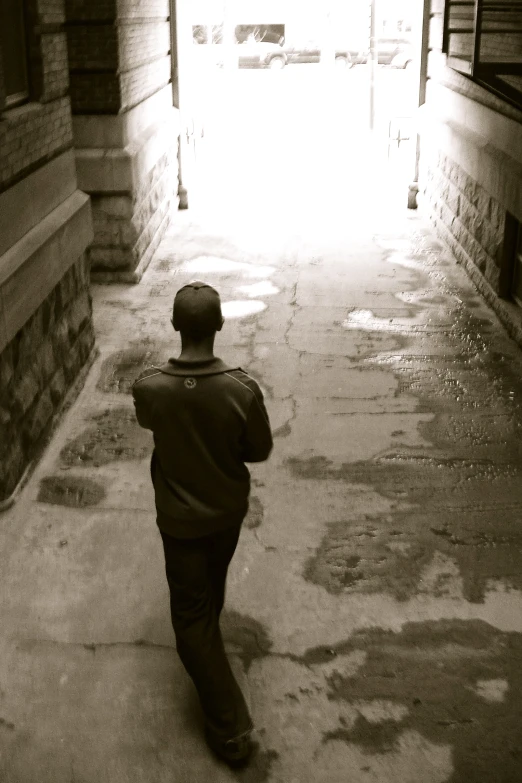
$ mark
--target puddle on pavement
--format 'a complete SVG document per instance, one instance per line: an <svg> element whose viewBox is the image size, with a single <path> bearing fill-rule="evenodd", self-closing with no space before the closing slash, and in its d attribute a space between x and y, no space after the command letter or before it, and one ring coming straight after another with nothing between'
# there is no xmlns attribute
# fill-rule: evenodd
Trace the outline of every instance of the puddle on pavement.
<svg viewBox="0 0 522 783"><path fill-rule="evenodd" d="M338 727L324 734L324 743L340 740L363 748L369 755L393 753L406 732L418 732L429 741L452 749L453 772L450 777L451 783L483 783L487 781L503 781L513 783L522 779L522 747L520 695L522 684L522 634L504 633L481 621L447 621L410 623L397 633L377 629L357 632L350 640L328 648L314 648L304 655L303 663L338 660L338 665L328 677L328 700L341 704L345 703L356 710L355 720L340 719ZM395 714L376 721L368 713L367 705L383 704L395 704ZM343 657L364 650L364 661L356 672L343 673Z"/></svg>
<svg viewBox="0 0 522 783"><path fill-rule="evenodd" d="M243 318L259 313L266 309L267 305L263 302L256 300L238 300L234 301L227 301L222 303L222 313L224 317L228 319Z"/></svg>
<svg viewBox="0 0 522 783"><path fill-rule="evenodd" d="M239 286L238 290L250 297L265 296L273 295L279 293L280 289L275 286L269 281L263 281L249 285Z"/></svg>
<svg viewBox="0 0 522 783"><path fill-rule="evenodd" d="M103 362L97 384L97 389L103 392L129 394L135 381L141 373L153 365L163 363L167 354L167 347L154 345L146 342L145 344L136 345L112 354Z"/></svg>
<svg viewBox="0 0 522 783"><path fill-rule="evenodd" d="M93 424L86 427L81 434L65 445L60 454L60 460L62 464L68 466L97 467L113 462L143 459L151 453L152 446L150 433L139 426L136 420L133 408L120 407L109 409L103 413L92 418Z"/></svg>
<svg viewBox="0 0 522 783"><path fill-rule="evenodd" d="M371 518L362 514L331 521L316 554L305 564L304 577L334 593L368 593L387 592L404 601L420 593L458 599L460 594L470 602L483 602L486 591L496 584L522 590L522 528L519 521L522 502L522 375L518 358L507 360L492 348L492 340L499 330L489 318L468 310L464 296L446 280L442 286L433 284L433 295L447 297L446 308L437 302L437 318L452 323L451 330L439 334L393 334L402 341L398 350L378 352L378 335L402 327L403 319L377 318L371 310L353 310L342 326L370 335L374 350L363 357L363 366L388 367L398 381L397 396L406 395L417 399L417 412L434 414L431 419L418 424L422 438L432 445L428 450L402 446L399 433L392 449L369 461L336 465L321 456L286 459L286 464L295 478L341 481L348 485L366 486L389 500L388 512ZM414 322L429 323L434 310L417 302ZM414 276L419 283L423 274Z"/></svg>
<svg viewBox="0 0 522 783"><path fill-rule="evenodd" d="M345 329L362 330L372 332L409 333L423 330L423 325L415 324L403 317L382 318L377 316L370 310L361 309L351 311L342 323L342 327Z"/></svg>
<svg viewBox="0 0 522 783"><path fill-rule="evenodd" d="M183 263L183 269L185 272L202 274L213 273L222 275L227 274L241 275L246 277L255 278L265 278L270 276L276 271L275 267L264 265L258 265L235 261L231 259L208 255L203 255Z"/></svg>
<svg viewBox="0 0 522 783"><path fill-rule="evenodd" d="M270 653L272 642L265 627L256 619L225 607L221 617L221 626L225 643L234 647L237 655L240 657L247 673L254 660L266 657Z"/></svg>
<svg viewBox="0 0 522 783"><path fill-rule="evenodd" d="M349 463L337 467L317 457L307 460L291 459L286 462L295 477L336 480L355 485L368 485L390 501L388 514L351 516L328 524L326 533L317 551L307 562L304 572L305 578L335 594L346 592L373 593L388 592L401 601L424 592L440 597L455 597L455 563L458 569L463 597L472 602L482 602L490 583L501 582L510 587L522 589L522 529L519 522L522 499L522 470L518 465L435 458L390 455L369 462ZM439 553L444 556L428 585L424 584L425 573Z"/></svg>
<svg viewBox="0 0 522 783"><path fill-rule="evenodd" d="M263 521L264 515L264 509L263 505L258 497L252 494L249 499L249 509L243 524L248 529L254 529L260 527Z"/></svg>
<svg viewBox="0 0 522 783"><path fill-rule="evenodd" d="M104 485L91 479L72 475L47 476L41 480L37 500L38 502L69 507L83 508L96 505L104 499L106 495Z"/></svg>

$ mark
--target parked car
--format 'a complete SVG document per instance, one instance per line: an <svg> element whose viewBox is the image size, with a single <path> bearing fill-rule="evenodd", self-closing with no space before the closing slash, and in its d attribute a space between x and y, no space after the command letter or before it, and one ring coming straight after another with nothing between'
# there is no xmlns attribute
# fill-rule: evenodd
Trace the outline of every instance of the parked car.
<svg viewBox="0 0 522 783"><path fill-rule="evenodd" d="M378 65L385 65L397 68L406 68L414 59L414 48L410 40L398 38L379 38L377 42L378 50Z"/></svg>
<svg viewBox="0 0 522 783"><path fill-rule="evenodd" d="M247 41L241 44L197 44L192 48L197 63L204 66L212 66L222 68L227 60L231 63L237 64L238 68L260 68L281 69L285 67L287 61L285 53L281 46L276 43Z"/></svg>
<svg viewBox="0 0 522 783"><path fill-rule="evenodd" d="M321 45L313 41L309 41L303 44L283 44L283 49L289 64L298 63L316 63L321 61L322 57L322 49ZM335 48L335 64L340 67L350 67L355 64L366 62L367 52L364 50L351 50L347 48Z"/></svg>
<svg viewBox="0 0 522 783"><path fill-rule="evenodd" d="M279 44L264 41L260 42L256 42L246 41L245 43L237 45L238 65L239 68L261 68L280 69L284 68L287 62L287 56L283 48Z"/></svg>

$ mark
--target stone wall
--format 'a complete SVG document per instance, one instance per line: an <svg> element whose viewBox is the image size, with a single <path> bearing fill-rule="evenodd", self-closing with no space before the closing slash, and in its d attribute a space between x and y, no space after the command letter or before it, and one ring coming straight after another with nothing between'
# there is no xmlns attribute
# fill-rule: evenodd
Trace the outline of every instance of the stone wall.
<svg viewBox="0 0 522 783"><path fill-rule="evenodd" d="M26 6L30 91L29 100L25 105L2 112L4 108L3 83L0 75L0 151L0 191L5 190L43 162L50 160L72 146L72 133L68 86L66 39L62 26L64 20L63 3L50 0L30 0Z"/></svg>
<svg viewBox="0 0 522 783"><path fill-rule="evenodd" d="M93 280L138 282L163 235L172 215L177 209L178 172L177 159L179 130L172 97L170 8L168 0L105 0L90 4L74 0L66 0L67 22L74 121L74 140L80 187L92 196L94 224L94 241L89 254Z"/></svg>
<svg viewBox="0 0 522 783"><path fill-rule="evenodd" d="M423 207L458 261L465 264L472 262L482 274L495 292L499 292L499 280L503 257L505 211L502 206L485 188L481 186L460 166L443 151L432 148L425 156L423 164Z"/></svg>
<svg viewBox="0 0 522 783"><path fill-rule="evenodd" d="M45 435L92 349L94 340L89 296L86 250L92 239L92 223L88 196L78 190L75 167L66 42L64 0L25 0L26 47L29 75L29 95L20 106L8 106L2 66L3 56L0 48L0 508L5 504L45 439Z"/></svg>
<svg viewBox="0 0 522 783"><path fill-rule="evenodd" d="M420 114L420 154L418 203L431 220L457 260L464 265L494 307L499 296L508 296L514 258L506 226L522 221L522 112L468 77L447 67L445 57L442 53L442 21L444 6L443 0L432 0L431 8L426 102Z"/></svg>
<svg viewBox="0 0 522 783"><path fill-rule="evenodd" d="M84 253L72 266L29 319L0 354L0 423L2 434L0 441L0 505L11 495L28 465L40 448L62 406L67 393L93 350L94 339L87 259Z"/></svg>

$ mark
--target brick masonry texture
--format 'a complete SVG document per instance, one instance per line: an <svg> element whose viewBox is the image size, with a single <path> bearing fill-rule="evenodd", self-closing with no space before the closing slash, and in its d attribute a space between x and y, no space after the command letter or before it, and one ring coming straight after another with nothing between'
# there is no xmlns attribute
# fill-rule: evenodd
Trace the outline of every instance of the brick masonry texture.
<svg viewBox="0 0 522 783"><path fill-rule="evenodd" d="M31 61L39 73L32 72L32 83L30 102L23 106L3 112L0 117L0 191L4 190L38 167L73 145L70 103L67 93L69 84L66 35L58 29L46 30L44 25L61 25L64 20L64 0L31 0L28 4L28 19L32 19L30 33Z"/></svg>
<svg viewBox="0 0 522 783"><path fill-rule="evenodd" d="M93 0L92 4L84 0L66 0L72 109L75 115L104 114L122 114L136 107L168 85L171 81L169 0ZM174 205L178 188L177 139L173 138L159 154L157 161L148 172L145 165L135 174L132 189L127 193L104 195L92 188L94 240L88 254L94 279L112 280L133 278L134 270L145 265L159 242L168 223L170 210Z"/></svg>
<svg viewBox="0 0 522 783"><path fill-rule="evenodd" d="M170 57L165 57L121 74L121 106L122 110L127 110L137 105L147 98L153 95L169 83L171 75L170 68Z"/></svg>
<svg viewBox="0 0 522 783"><path fill-rule="evenodd" d="M158 243L166 226L166 222L177 191L177 163L176 148L165 152L142 182L135 193L116 197L95 195L92 198L92 208L95 240L89 251L92 272L95 280L98 273L113 273L117 277L118 272L127 272L135 269L145 254Z"/></svg>
<svg viewBox="0 0 522 783"><path fill-rule="evenodd" d="M69 68L74 71L111 70L116 73L118 66L118 42L117 29L113 23L91 25L87 24L68 26L67 31L67 39L69 55Z"/></svg>
<svg viewBox="0 0 522 783"><path fill-rule="evenodd" d="M145 21L135 23L128 22L119 25L120 53L120 68L124 70L137 67L154 59L167 56L170 50L170 24L166 21Z"/></svg>
<svg viewBox="0 0 522 783"><path fill-rule="evenodd" d="M0 424L2 435L0 442L0 503L11 495L27 466L37 453L50 429L54 417L59 411L69 390L93 349L94 338L87 258L83 255L68 271L34 314L0 355Z"/></svg>
<svg viewBox="0 0 522 783"><path fill-rule="evenodd" d="M39 0L38 5L40 20L42 24L62 24L65 18L64 0Z"/></svg>
<svg viewBox="0 0 522 783"><path fill-rule="evenodd" d="M41 50L43 62L43 93L40 99L45 102L63 97L67 94L69 85L68 68L67 41L64 33L55 33L43 35L41 39Z"/></svg>
<svg viewBox="0 0 522 783"><path fill-rule="evenodd" d="M429 158L423 162L421 198L425 207L441 235L450 247L458 261L465 263L470 259L492 287L498 293L500 270L503 248L505 213L500 205L460 167L441 151L432 150Z"/></svg>
<svg viewBox="0 0 522 783"><path fill-rule="evenodd" d="M30 171L54 157L59 153L71 147L73 142L70 106L69 99L65 97L46 104L33 103L4 114L0 126L0 190L4 189Z"/></svg>

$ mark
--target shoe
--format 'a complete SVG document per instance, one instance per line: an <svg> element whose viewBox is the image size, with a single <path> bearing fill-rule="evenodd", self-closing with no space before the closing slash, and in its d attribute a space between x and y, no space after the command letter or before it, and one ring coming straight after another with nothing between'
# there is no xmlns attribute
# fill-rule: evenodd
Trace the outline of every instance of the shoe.
<svg viewBox="0 0 522 783"><path fill-rule="evenodd" d="M253 750L254 746L251 737L251 729L236 737L227 740L215 735L206 725L205 730L205 735L207 743L213 751L230 765L241 765L247 762Z"/></svg>

